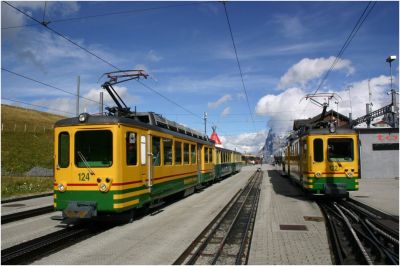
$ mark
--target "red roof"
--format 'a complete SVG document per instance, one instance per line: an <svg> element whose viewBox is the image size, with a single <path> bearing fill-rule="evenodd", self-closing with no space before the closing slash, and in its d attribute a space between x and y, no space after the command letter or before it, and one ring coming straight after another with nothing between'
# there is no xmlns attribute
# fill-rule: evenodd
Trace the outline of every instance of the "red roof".
<svg viewBox="0 0 400 266"><path fill-rule="evenodd" d="M216 132L214 131L216 130L214 130L210 138L212 140L214 140L216 144L221 144L221 142Z"/></svg>

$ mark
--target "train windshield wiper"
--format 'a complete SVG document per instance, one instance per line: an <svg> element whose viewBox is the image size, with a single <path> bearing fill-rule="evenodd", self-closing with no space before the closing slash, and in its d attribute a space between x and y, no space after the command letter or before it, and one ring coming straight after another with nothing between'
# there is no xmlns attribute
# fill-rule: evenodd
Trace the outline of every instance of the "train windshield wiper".
<svg viewBox="0 0 400 266"><path fill-rule="evenodd" d="M79 151L77 151L77 153L80 158L85 165L91 175L94 175L95 174L93 170L90 168L89 164L83 154Z"/></svg>

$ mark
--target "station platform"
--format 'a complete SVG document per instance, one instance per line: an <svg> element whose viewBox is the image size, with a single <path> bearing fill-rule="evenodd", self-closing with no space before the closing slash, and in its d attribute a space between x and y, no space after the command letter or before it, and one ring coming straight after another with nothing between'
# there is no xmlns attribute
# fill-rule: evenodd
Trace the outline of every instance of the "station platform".
<svg viewBox="0 0 400 266"><path fill-rule="evenodd" d="M317 204L304 196L300 188L292 184L288 178L282 177L274 167L270 165L262 165L264 176L255 224L248 263L252 265L269 264L294 264L323 265L332 264L326 229L324 222L323 216Z"/></svg>
<svg viewBox="0 0 400 266"><path fill-rule="evenodd" d="M359 190L357 191L350 192L350 197L353 199L375 208L385 213L395 216L399 217L399 179L393 178L371 178L365 179L361 178L359 181Z"/></svg>

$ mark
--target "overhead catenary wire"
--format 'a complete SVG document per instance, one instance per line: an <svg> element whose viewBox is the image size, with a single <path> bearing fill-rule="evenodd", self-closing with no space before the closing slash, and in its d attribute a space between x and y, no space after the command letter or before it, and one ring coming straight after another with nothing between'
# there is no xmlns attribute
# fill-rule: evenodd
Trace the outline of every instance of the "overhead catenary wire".
<svg viewBox="0 0 400 266"><path fill-rule="evenodd" d="M42 108L49 110L60 112L62 113L75 115L75 113L73 113L66 111L61 110L47 107L45 106L29 103L22 101L8 98L4 97L1 97L2 100L4 100L18 103L25 104L31 106Z"/></svg>
<svg viewBox="0 0 400 266"><path fill-rule="evenodd" d="M331 66L324 76L322 80L320 81L319 85L316 90L313 94L315 95L321 87L329 75L330 73L336 65L341 59L341 57L360 28L374 7L376 3L375 1L372 6L368 11L369 6L371 5L371 1L370 1L365 8L357 21L342 47L335 58L335 59Z"/></svg>
<svg viewBox="0 0 400 266"><path fill-rule="evenodd" d="M64 35L60 33L48 26L48 24L43 23L39 21L30 15L18 8L14 6L6 1L3 2L5 3L14 9L23 14L29 18L37 23L42 25L47 29L55 34L59 36L93 56L101 61L117 70L122 71L122 70L113 64L92 52L87 49L84 47L73 41ZM156 93L165 99L174 104L198 118L202 118L181 105L170 99L156 90L147 85L146 85L138 80L136 81L144 87Z"/></svg>
<svg viewBox="0 0 400 266"><path fill-rule="evenodd" d="M21 74L15 72L2 67L1 70L12 74L28 80L44 85L44 86L52 88L74 96L80 96L78 97L95 103L100 104L100 102L84 97L76 94L59 88L49 84L43 82Z"/></svg>
<svg viewBox="0 0 400 266"><path fill-rule="evenodd" d="M89 19L102 17L109 16L126 14L133 13L145 12L150 11L164 9L180 7L194 5L211 3L215 3L212 1L202 1L198 2L193 2L189 3L172 5L164 6L153 7L147 8L118 11L111 12L99 14L85 16L60 19L51 20L51 23L56 23L72 21L77 20ZM23 25L19 25L13 26L3 27L0 29L11 29L20 28L24 27L37 26L37 24L27 24Z"/></svg>
<svg viewBox="0 0 400 266"><path fill-rule="evenodd" d="M334 61L327 72L325 74L321 80L316 90L314 91L313 95L315 95L320 89L328 77L330 73L339 61L340 61L343 54L365 21L371 12L374 7L376 3L375 1L372 6L368 11L368 9L371 4L371 0L364 9L346 40L339 51ZM301 117L303 115L308 105L308 101L306 105L304 108L301 113Z"/></svg>
<svg viewBox="0 0 400 266"><path fill-rule="evenodd" d="M246 100L250 115L251 119L253 122L253 127L255 128L254 124L254 120L250 105L246 88L244 81L243 74L240 63L238 55L234 38L230 22L228 13L225 2L222 2L224 7L226 17L229 29L230 35L232 42L236 58L237 63L239 70L240 75L243 89L246 97Z"/></svg>

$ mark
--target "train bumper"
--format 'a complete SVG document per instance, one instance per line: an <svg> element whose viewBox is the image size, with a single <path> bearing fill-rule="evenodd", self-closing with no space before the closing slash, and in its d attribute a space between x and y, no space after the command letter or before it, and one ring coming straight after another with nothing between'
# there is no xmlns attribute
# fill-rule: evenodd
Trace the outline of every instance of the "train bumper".
<svg viewBox="0 0 400 266"><path fill-rule="evenodd" d="M63 217L66 218L72 218L89 219L98 215L97 214L96 202L88 201L84 202L70 201L68 204L67 209L66 207L63 211Z"/></svg>
<svg viewBox="0 0 400 266"><path fill-rule="evenodd" d="M324 190L326 195L346 195L347 193L347 185L344 183L326 183L328 184L324 184Z"/></svg>

